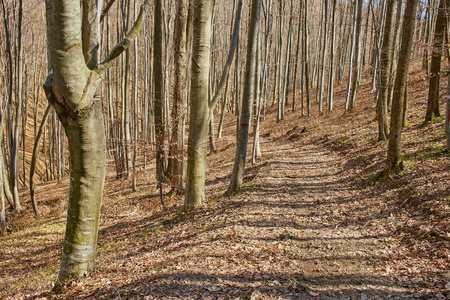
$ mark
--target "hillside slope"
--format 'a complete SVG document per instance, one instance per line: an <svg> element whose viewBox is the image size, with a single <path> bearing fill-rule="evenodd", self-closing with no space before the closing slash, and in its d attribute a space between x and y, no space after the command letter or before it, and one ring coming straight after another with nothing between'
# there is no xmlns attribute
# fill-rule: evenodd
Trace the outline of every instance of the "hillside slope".
<svg viewBox="0 0 450 300"><path fill-rule="evenodd" d="M182 198L177 196L164 197L169 209L161 210L155 187L154 172L149 166L140 174L138 192L132 193L130 181L116 181L111 173L107 180L100 228L97 267L88 277L75 281L60 295L47 297L57 299L305 299L332 299L441 298L450 297L450 223L449 154L444 151L443 119L439 118L426 126L421 126L425 110L427 84L420 71L411 75L409 91L410 107L404 141L405 172L391 176L383 182L373 181L374 176L382 170L385 157L386 142L377 142L374 95L370 91L370 82L364 79L358 92L357 109L349 114L343 114L344 85L337 87L335 112L319 114L316 110L310 118L302 117L300 112L288 113L284 121L276 123L276 114L271 107L262 126L261 145L263 155L256 165L247 167L244 188L232 196L223 196L229 181L235 142L235 122L231 114L227 116L225 136L218 143L218 152L209 156L207 178L208 203L194 215L181 214ZM56 279L64 229L68 181L39 186L37 191L45 218L33 220L30 208L13 218L8 236L0 238L0 291L3 299L44 298Z"/></svg>

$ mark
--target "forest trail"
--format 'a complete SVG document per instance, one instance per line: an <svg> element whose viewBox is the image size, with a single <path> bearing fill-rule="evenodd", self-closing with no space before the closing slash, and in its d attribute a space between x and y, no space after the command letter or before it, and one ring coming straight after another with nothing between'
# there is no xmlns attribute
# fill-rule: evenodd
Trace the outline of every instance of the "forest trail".
<svg viewBox="0 0 450 300"><path fill-rule="evenodd" d="M168 213L149 215L135 207L130 214L122 214L120 222L100 230L100 248L97 268L89 277L74 284L67 292L57 298L95 299L396 299L437 297L430 290L414 281L414 272L407 266L401 266L406 250L395 237L391 237L386 225L391 218L382 212L380 198L368 197L367 192L358 190L351 184L352 172L345 172L347 160L317 143L297 141L279 143L282 137L266 137L262 142L264 162L248 169L245 187L234 196L214 199L194 216L179 215L178 209L170 209ZM221 177L209 183L228 182L228 177ZM108 218L107 210L104 217Z"/></svg>
<svg viewBox="0 0 450 300"><path fill-rule="evenodd" d="M365 100L359 108L358 118L354 115L343 116L338 113L307 118L291 113L283 122L277 123L275 112L268 113L261 134L261 156L254 166L247 162L242 190L232 195L224 195L230 178L235 148L235 121L232 115L227 116L223 138L217 141L217 153L209 154L206 185L207 203L194 214L182 214L183 197L179 195L165 196L167 211L161 208L154 178L154 163L150 163L139 172L137 192L132 192L130 180L116 180L112 165L106 181L100 223L96 266L88 276L75 281L60 295L48 295L57 277L67 211L68 178L39 185L37 191L44 218L34 219L30 207L15 216L8 235L0 238L0 299L406 299L444 299L450 296L449 250L450 246L448 208L449 156L435 143L443 138L438 136L439 119L427 127L421 127L420 105L415 105L410 117L410 125L405 132L405 172L393 175L383 183L370 179L383 168L386 145L375 140L376 122L371 114L373 102ZM28 191L22 191L22 197L29 197ZM370 92L367 84L363 92Z"/></svg>

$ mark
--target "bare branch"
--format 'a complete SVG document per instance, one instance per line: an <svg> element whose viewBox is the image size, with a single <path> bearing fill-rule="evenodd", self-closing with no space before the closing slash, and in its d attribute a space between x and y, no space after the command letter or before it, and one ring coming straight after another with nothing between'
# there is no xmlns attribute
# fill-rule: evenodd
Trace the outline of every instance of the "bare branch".
<svg viewBox="0 0 450 300"><path fill-rule="evenodd" d="M100 20L100 24L106 16L109 11L109 10L113 4L114 4L115 0L110 0L107 4L103 10L101 14Z"/></svg>
<svg viewBox="0 0 450 300"><path fill-rule="evenodd" d="M232 35L232 39L227 59L226 64L222 72L220 81L217 89L211 102L209 106L210 111L210 115L211 115L220 98L219 97L223 90L232 64L237 43L239 36L239 32L241 15L243 0L240 0L238 4L234 26Z"/></svg>
<svg viewBox="0 0 450 300"><path fill-rule="evenodd" d="M142 26L144 20L146 16L148 10L150 6L150 0L145 0L145 2L141 5L139 14L132 28L122 41L121 41L113 48L108 56L102 63L98 65L97 69L100 74L104 73L105 71L113 65L115 61L126 49L130 47L137 36Z"/></svg>

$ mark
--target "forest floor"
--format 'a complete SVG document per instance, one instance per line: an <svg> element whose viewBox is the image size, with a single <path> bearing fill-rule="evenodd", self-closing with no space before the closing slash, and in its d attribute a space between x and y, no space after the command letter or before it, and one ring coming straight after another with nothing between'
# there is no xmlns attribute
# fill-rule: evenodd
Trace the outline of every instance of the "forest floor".
<svg viewBox="0 0 450 300"><path fill-rule="evenodd" d="M422 127L426 104L427 84L421 71L410 76L408 125L403 134L405 170L380 182L373 179L384 167L387 142L378 142L374 95L369 81L362 80L354 113L343 114L344 84L337 88L335 99L337 105L333 113L319 113L313 96L313 117L302 117L301 112L292 113L289 106L284 121L277 123L275 111L271 108L262 125L261 140L262 156L254 166L247 164L243 188L233 195L223 196L230 179L235 149L235 120L228 114L223 138L217 142L217 152L209 155L207 175L207 203L194 214L182 214L182 196L165 196L167 210L161 210L153 170L150 166L140 172L137 192L132 192L130 180L116 180L110 163L104 195L96 267L87 277L76 280L60 295L48 295L57 276L64 231L69 179L40 185L36 192L44 217L35 220L30 207L19 213L8 212L10 234L0 238L0 296L4 299L307 299L449 299L450 294L450 157L446 151L442 117ZM23 190L22 199L29 199L28 193Z"/></svg>

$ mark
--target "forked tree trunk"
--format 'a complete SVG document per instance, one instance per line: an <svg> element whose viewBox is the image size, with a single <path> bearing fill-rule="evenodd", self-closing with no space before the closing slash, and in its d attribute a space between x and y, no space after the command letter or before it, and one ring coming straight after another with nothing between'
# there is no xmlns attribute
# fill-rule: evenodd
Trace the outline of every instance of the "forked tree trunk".
<svg viewBox="0 0 450 300"><path fill-rule="evenodd" d="M47 98L55 109L68 137L70 158L70 188L66 230L60 271L55 289L57 291L72 278L85 275L94 265L95 254L106 164L106 141L101 99L97 95L97 90L108 68L114 64L117 57L130 46L140 29L150 2L145 1L135 25L130 32L111 52L101 64L97 64L97 53L92 47L97 48L99 31L98 22L101 1L87 0L83 3L83 8L89 8L81 12L80 2L69 0L46 0L47 30L50 64L54 74L49 74L44 86Z"/></svg>

